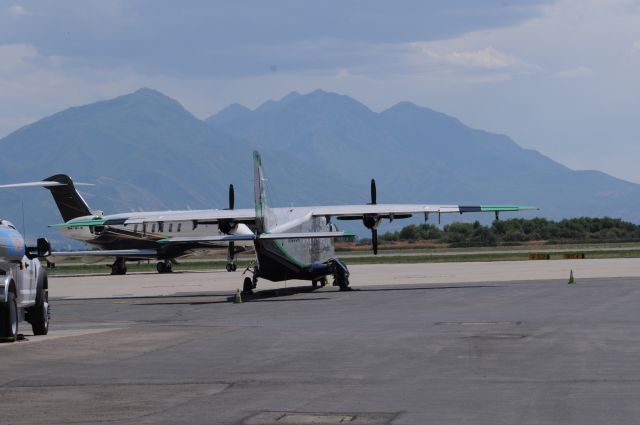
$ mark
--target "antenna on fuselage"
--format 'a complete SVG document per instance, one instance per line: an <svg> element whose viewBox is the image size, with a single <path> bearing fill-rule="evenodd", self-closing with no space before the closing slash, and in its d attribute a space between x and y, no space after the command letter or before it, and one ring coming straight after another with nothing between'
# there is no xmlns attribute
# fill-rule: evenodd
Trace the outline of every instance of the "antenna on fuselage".
<svg viewBox="0 0 640 425"><path fill-rule="evenodd" d="M27 233L25 217L24 206L24 201L22 197L21 196L21 200L22 220L22 233L25 240L26 242L27 238Z"/></svg>

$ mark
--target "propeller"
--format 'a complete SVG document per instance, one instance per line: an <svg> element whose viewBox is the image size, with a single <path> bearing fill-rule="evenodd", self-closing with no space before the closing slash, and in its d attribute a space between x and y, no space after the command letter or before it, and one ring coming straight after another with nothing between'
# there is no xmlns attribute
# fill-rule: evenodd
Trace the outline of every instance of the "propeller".
<svg viewBox="0 0 640 425"><path fill-rule="evenodd" d="M234 188L233 184L229 185L228 201L228 210L233 210L234 208L235 199ZM219 222L219 227L222 232L228 235L233 229L235 227L231 221ZM228 261L232 263L234 259L235 255L235 243L231 240L228 245Z"/></svg>
<svg viewBox="0 0 640 425"><path fill-rule="evenodd" d="M376 205L377 194L376 187L375 179L371 179L371 190L370 188L371 194L371 205Z"/></svg>
<svg viewBox="0 0 640 425"><path fill-rule="evenodd" d="M235 200L234 193L234 188L233 184L230 184L229 187L229 210L233 210L234 208L234 198Z"/></svg>
<svg viewBox="0 0 640 425"><path fill-rule="evenodd" d="M378 223L378 218L375 216L365 216L365 226L371 229L372 239L372 244L374 255L377 255L378 247L378 233L376 227ZM371 179L370 188L371 200L370 205L376 205L377 201L377 193L375 179Z"/></svg>

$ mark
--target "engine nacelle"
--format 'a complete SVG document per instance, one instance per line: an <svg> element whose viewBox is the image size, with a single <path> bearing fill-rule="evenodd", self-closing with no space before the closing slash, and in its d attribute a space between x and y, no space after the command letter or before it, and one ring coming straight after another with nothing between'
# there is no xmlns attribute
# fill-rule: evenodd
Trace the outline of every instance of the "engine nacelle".
<svg viewBox="0 0 640 425"><path fill-rule="evenodd" d="M366 228L371 230L373 229L377 229L381 219L378 215L374 214L365 214L362 219L363 223L363 224Z"/></svg>
<svg viewBox="0 0 640 425"><path fill-rule="evenodd" d="M237 229L238 225L238 223L237 223L232 220L220 220L218 223L218 227L221 233L225 234L229 234L233 232Z"/></svg>

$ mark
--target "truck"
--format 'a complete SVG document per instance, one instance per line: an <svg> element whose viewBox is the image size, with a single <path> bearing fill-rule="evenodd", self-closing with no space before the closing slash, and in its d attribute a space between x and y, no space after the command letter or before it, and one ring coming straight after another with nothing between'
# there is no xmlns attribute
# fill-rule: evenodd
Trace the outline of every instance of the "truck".
<svg viewBox="0 0 640 425"><path fill-rule="evenodd" d="M39 258L50 256L51 248L49 242L43 238L37 239L37 246L27 246L23 237L13 224L8 221L0 219L0 339L7 341L14 341L18 339L20 322L26 322L30 324L34 335L44 335L48 334L50 314L48 295L48 280L46 270L40 263Z"/></svg>

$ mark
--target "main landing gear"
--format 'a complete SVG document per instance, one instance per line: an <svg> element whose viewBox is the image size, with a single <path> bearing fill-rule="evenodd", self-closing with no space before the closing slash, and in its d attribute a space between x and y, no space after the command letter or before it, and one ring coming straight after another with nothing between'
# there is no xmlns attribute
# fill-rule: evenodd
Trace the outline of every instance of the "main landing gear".
<svg viewBox="0 0 640 425"><path fill-rule="evenodd" d="M338 286L340 291L351 291L349 279L350 273L345 263L339 259L335 258L328 261L325 265L329 266L325 270L333 275L333 286ZM256 265L252 270L251 265L243 274L247 272L251 273L252 277L245 277L243 283L243 293L247 294L251 294L257 285L258 275L258 269ZM328 283L328 276L322 277L311 280L312 285L314 288L323 287Z"/></svg>
<svg viewBox="0 0 640 425"><path fill-rule="evenodd" d="M122 257L117 257L114 263L112 264L111 269L111 275L125 275L127 272L126 262L124 258Z"/></svg>
<svg viewBox="0 0 640 425"><path fill-rule="evenodd" d="M334 279L333 286L338 286L341 291L348 291L352 289L349 286L349 279L350 273L345 263L341 259L335 258L328 263L332 266Z"/></svg>
<svg viewBox="0 0 640 425"><path fill-rule="evenodd" d="M312 287L315 288L322 287L326 286L328 279L326 275L325 277L318 279L316 279L312 280Z"/></svg>
<svg viewBox="0 0 640 425"><path fill-rule="evenodd" d="M226 269L228 272L232 272L236 271L237 267L237 265L235 259L235 249L234 242L230 242L228 247L228 251Z"/></svg>
<svg viewBox="0 0 640 425"><path fill-rule="evenodd" d="M164 261L158 262L156 267L158 272L159 273L161 274L166 273L171 273L172 271L172 262L169 260Z"/></svg>

